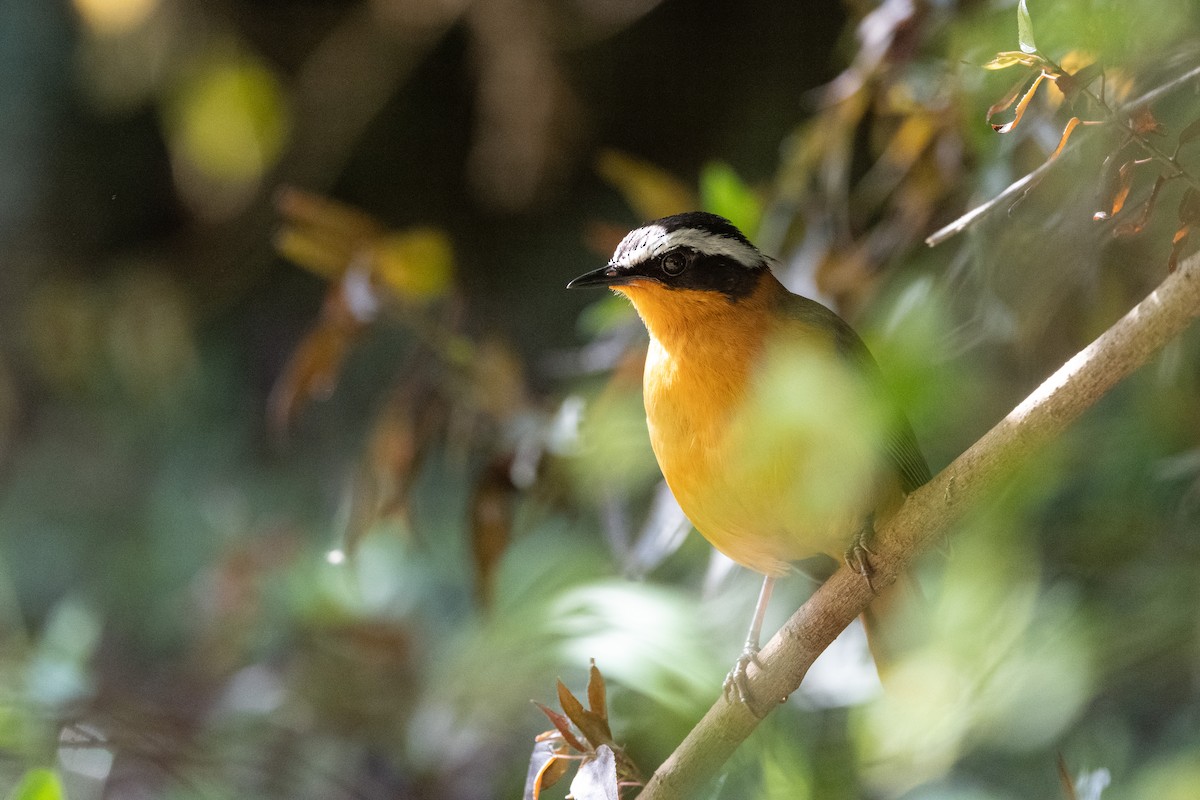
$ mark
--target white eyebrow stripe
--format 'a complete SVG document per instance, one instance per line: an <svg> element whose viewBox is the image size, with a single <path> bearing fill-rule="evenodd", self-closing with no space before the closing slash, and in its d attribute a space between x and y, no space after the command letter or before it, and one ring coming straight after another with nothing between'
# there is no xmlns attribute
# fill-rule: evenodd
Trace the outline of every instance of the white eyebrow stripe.
<svg viewBox="0 0 1200 800"><path fill-rule="evenodd" d="M660 225L648 225L633 231L624 238L618 247L610 264L614 266L629 266L646 261L677 247L689 247L705 255L722 256L729 258L748 268L760 267L764 261L757 249L733 238L719 235L693 228L682 228L669 232Z"/></svg>

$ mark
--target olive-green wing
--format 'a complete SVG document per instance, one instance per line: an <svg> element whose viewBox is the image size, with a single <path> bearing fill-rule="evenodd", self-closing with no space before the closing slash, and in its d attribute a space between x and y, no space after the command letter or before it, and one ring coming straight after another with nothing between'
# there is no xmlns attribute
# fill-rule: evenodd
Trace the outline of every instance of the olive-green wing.
<svg viewBox="0 0 1200 800"><path fill-rule="evenodd" d="M816 301L789 293L782 299L780 311L785 317L832 332L838 352L855 364L869 384L883 399L891 413L884 446L885 453L899 474L903 491L909 493L930 480L931 474L927 463L921 452L909 421L892 394L888 389L878 366L863 341L853 329L835 313Z"/></svg>

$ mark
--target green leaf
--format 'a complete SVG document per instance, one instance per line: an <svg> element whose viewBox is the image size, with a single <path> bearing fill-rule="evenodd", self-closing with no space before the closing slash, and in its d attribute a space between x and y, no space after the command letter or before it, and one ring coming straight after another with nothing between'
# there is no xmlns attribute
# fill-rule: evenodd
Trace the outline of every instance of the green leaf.
<svg viewBox="0 0 1200 800"><path fill-rule="evenodd" d="M60 778L56 772L50 769L42 768L35 768L27 771L10 796L10 800L65 800L65 795Z"/></svg>
<svg viewBox="0 0 1200 800"><path fill-rule="evenodd" d="M759 225L762 213L761 203L752 190L746 185L729 164L722 162L711 162L704 167L700 176L700 194L703 208L726 218L749 236L753 236Z"/></svg>
<svg viewBox="0 0 1200 800"><path fill-rule="evenodd" d="M1026 4L1026 0L1019 0L1017 12L1018 12L1018 37L1020 49L1024 52L1031 54L1036 53L1038 49L1034 39L1033 29L1030 15Z"/></svg>
<svg viewBox="0 0 1200 800"><path fill-rule="evenodd" d="M1178 145L1181 146L1197 138L1200 138L1200 119L1197 119L1186 126L1180 133L1178 137Z"/></svg>

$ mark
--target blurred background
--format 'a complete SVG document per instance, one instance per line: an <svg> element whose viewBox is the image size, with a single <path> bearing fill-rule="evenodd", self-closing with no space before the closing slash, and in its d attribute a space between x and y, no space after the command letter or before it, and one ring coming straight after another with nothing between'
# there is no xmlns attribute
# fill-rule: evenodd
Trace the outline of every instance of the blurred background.
<svg viewBox="0 0 1200 800"><path fill-rule="evenodd" d="M999 52L1020 51L1016 3L912 0L731 4L662 0L64 0L0 5L0 788L17 798L518 798L536 734L551 726L529 699L556 705L556 677L581 694L591 658L607 678L612 731L648 775L711 704L742 642L759 578L715 559L663 493L646 438L640 393L643 329L620 298L563 290L568 279L602 264L624 232L649 219L696 207L727 215L778 261L785 283L834 307L863 333L904 402L935 472L1162 279L1200 214L1197 80L1200 9L1190 0L1028 0L1037 49L1064 78L1021 100L1043 63L983 69ZM855 628L817 665L801 693L769 717L726 768L711 798L1195 797L1200 780L1200 414L1200 336L1190 331L1009 481L921 566L929 604L924 642L898 670L908 691L882 697ZM1121 123L1079 127L1040 183L932 250L922 239L1048 160L1072 117ZM800 574L778 588L767 626L776 627L816 585ZM1118 109L1159 86L1168 87L1123 127Z"/></svg>

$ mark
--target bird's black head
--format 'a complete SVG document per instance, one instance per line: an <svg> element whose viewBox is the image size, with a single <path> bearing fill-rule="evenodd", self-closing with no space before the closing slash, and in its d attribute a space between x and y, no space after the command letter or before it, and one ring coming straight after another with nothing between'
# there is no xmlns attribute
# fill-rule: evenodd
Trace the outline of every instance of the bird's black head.
<svg viewBox="0 0 1200 800"><path fill-rule="evenodd" d="M618 287L640 281L652 281L670 289L686 289L718 292L735 301L749 294L758 283L760 277L768 268L765 259L749 240L728 220L715 214L697 211L679 214L659 219L629 233L618 246L607 266L576 278L568 284L568 288L595 286Z"/></svg>

